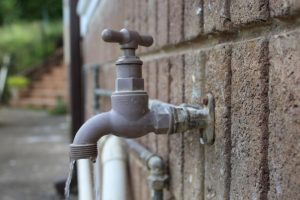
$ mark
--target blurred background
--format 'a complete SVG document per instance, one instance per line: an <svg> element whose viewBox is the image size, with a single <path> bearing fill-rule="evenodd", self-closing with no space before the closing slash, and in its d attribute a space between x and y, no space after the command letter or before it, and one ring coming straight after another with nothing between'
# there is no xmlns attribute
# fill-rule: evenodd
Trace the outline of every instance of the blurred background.
<svg viewBox="0 0 300 200"><path fill-rule="evenodd" d="M99 34L106 28L117 30L125 28L153 36L155 42L150 48L140 47L136 52L143 62L144 87L150 98L177 105L184 103L201 106L206 93L211 92L215 99L215 143L210 146L200 144L201 130L194 130L183 133L157 135L152 133L130 141L132 145L110 145L109 138L103 137L98 142L98 157L94 164L88 158L77 161L74 172L70 174L73 179L71 187L71 199L94 200L105 194L120 194L125 191L130 195L127 199L142 200L156 199L154 193L160 194L160 199L176 200L247 199L300 199L300 86L300 1L289 0L122 0L0 0L0 200L47 200L64 199L64 187L70 170L68 148L76 132L86 120L94 115L111 109L111 95L115 88L116 69L115 62L122 53L118 44L104 43ZM110 150L120 150L124 157L121 170L110 167L111 160L103 161L105 151L101 152L107 144ZM150 157L142 156L146 152L164 162L154 178L148 162ZM105 175L110 183L118 183L120 187L105 185ZM105 174L105 169L114 169Z"/></svg>
<svg viewBox="0 0 300 200"><path fill-rule="evenodd" d="M67 70L63 62L63 44L62 34L63 30L62 19L62 10L63 2L59 0L45 0L41 1L31 0L0 0L0 138L0 200L16 200L61 199L63 194L64 182L68 173L68 161L67 146L69 142L68 107Z"/></svg>

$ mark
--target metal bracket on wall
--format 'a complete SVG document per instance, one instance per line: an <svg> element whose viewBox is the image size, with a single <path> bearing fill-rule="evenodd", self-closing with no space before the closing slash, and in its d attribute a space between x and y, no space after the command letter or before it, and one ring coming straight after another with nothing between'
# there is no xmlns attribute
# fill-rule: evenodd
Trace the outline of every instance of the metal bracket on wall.
<svg viewBox="0 0 300 200"><path fill-rule="evenodd" d="M200 129L201 132L200 143L210 145L214 143L214 127L215 121L214 98L212 94L210 93L209 92L203 100L203 106L197 106L185 104L180 105L188 110L189 116L189 120L188 118L189 124L188 130L195 129Z"/></svg>
<svg viewBox="0 0 300 200"><path fill-rule="evenodd" d="M209 93L206 98L205 98L203 103L204 105L204 109L207 109L207 123L205 128L203 131L202 136L200 139L200 143L203 144L213 144L215 137L215 104L213 95Z"/></svg>
<svg viewBox="0 0 300 200"><path fill-rule="evenodd" d="M150 100L149 105L149 109L156 113L156 118L159 119L154 126L158 128L157 129L162 131L162 135L166 133L165 129L168 129L167 134L171 134L180 133L190 130L199 130L202 134L200 139L200 143L209 145L213 144L214 140L214 124L215 120L214 111L214 98L212 94L208 93L203 101L203 105L198 106L194 105L186 104L182 104L179 106L162 102L157 100ZM158 131L157 134L161 134ZM170 121L170 116L172 116Z"/></svg>

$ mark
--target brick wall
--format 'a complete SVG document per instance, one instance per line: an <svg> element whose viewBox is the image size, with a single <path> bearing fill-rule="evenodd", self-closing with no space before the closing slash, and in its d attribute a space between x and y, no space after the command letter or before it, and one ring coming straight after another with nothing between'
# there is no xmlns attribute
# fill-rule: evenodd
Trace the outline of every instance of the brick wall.
<svg viewBox="0 0 300 200"><path fill-rule="evenodd" d="M164 0L102 0L90 24L88 33L83 40L83 55L85 63L102 63L100 87L107 89L114 89L115 68L113 63L121 53L117 44L109 44L101 41L100 32L105 28L120 29L125 27L152 35L155 41L151 48L141 48L137 51L144 62L143 71L145 87L151 98L176 104L185 103L200 104L204 94L210 91L214 94L216 101L216 140L213 146L203 146L199 144L199 131L194 131L168 136L150 134L137 140L150 150L162 156L167 164L170 177L169 187L165 195L166 199L299 199L300 195L300 70L300 1L296 0ZM149 196L146 180L147 172L134 157L130 159L131 175L135 188L133 192L136 200L148 200ZM92 115L92 97L87 93L87 116ZM102 98L103 111L110 109L109 99ZM87 87L92 87L92 73L87 73Z"/></svg>

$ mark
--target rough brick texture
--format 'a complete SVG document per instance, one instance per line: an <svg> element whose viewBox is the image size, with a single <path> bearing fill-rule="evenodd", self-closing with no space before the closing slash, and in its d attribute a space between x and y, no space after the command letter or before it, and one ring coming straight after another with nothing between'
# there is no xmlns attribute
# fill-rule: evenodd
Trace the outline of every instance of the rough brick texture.
<svg viewBox="0 0 300 200"><path fill-rule="evenodd" d="M148 32L146 33L152 36L156 36L157 34L156 29L157 31L157 22L158 24L157 15L157 1L155 0L148 0L147 11L148 18L147 16ZM157 36L154 40L154 44L149 48L150 50L156 47L157 43Z"/></svg>
<svg viewBox="0 0 300 200"><path fill-rule="evenodd" d="M157 19L160 19L158 20L157 21L157 35L156 42L157 46L161 47L166 45L168 42L168 34L169 28L168 12L169 8L168 5L169 1L165 1L157 0Z"/></svg>
<svg viewBox="0 0 300 200"><path fill-rule="evenodd" d="M183 172L184 179L183 181L184 187L183 194L184 199L203 199L204 187L204 148L199 142L200 134L200 130L194 130L185 132L183 137L184 151L183 157L184 157L183 163L184 167ZM202 103L201 98L204 89L205 57L204 53L201 51L197 51L184 55L185 66L185 102L195 105L199 105Z"/></svg>
<svg viewBox="0 0 300 200"><path fill-rule="evenodd" d="M178 105L182 103L201 105L203 97L209 92L215 96L215 143L210 146L198 144L201 131L195 130L169 135L156 135L152 133L136 140L146 148L162 157L166 165L169 178L169 183L164 191L164 199L180 200L243 199L299 199L300 177L299 139L300 63L299 0L178 0L113 0L100 2L90 22L87 34L83 38L83 56L85 64L97 63L102 65L100 69L100 88L114 90L115 68L114 62L121 53L118 44L111 44L102 42L99 35L103 28L120 29L124 26L154 36L154 44L150 47L139 48L137 53L144 62L143 69L146 90L151 98ZM147 169L135 158L130 158L129 166L133 194L136 200L146 200L150 198L149 188L146 183ZM102 111L110 110L110 99L103 96L100 100ZM91 95L86 93L86 108L92 111L93 99ZM93 75L90 71L87 75L87 92L90 93L93 82L89 80Z"/></svg>
<svg viewBox="0 0 300 200"><path fill-rule="evenodd" d="M300 148L299 144L300 138L300 85L300 46L299 42L294 42L300 40L300 32L298 31L288 33L274 36L270 41L270 71L269 98L270 106L269 129L270 134L269 139L270 142L269 149L270 186L269 199L298 199L300 196L300 183L299 179L300 165Z"/></svg>
<svg viewBox="0 0 300 200"><path fill-rule="evenodd" d="M178 133L170 135L169 140L169 162L170 180L169 185L170 183L170 189L175 199L183 199L183 160L183 133ZM170 85L170 102L174 104L179 104L183 102L184 90L183 92L184 84L184 70L183 66L184 62L182 54L177 56L170 57L170 74L171 78Z"/></svg>
<svg viewBox="0 0 300 200"><path fill-rule="evenodd" d="M131 190L132 194L131 194L133 199L136 200L142 199L145 200L150 200L150 191L147 185L147 178L149 173L147 169L141 162L138 158L133 155L132 154L129 158L129 171Z"/></svg>
<svg viewBox="0 0 300 200"><path fill-rule="evenodd" d="M170 63L168 59L164 58L165 59L160 59L157 61L158 67L158 84L159 88L157 88L157 94L158 99L164 102L169 102L170 100L170 96L169 91L170 93L170 87L169 83L170 81ZM168 163L169 148L168 141L168 135L157 135L157 153Z"/></svg>
<svg viewBox="0 0 300 200"><path fill-rule="evenodd" d="M270 12L271 16L280 17L287 17L298 13L299 15L300 7L300 1L298 0L269 0Z"/></svg>
<svg viewBox="0 0 300 200"><path fill-rule="evenodd" d="M268 9L268 0L253 0L249 1L239 0L231 0L230 11L231 18L232 22L236 25L243 25L255 22L258 22L267 20L269 14Z"/></svg>
<svg viewBox="0 0 300 200"><path fill-rule="evenodd" d="M203 0L184 0L184 27L184 38L187 39L191 39L197 36L201 33L203 25Z"/></svg>
<svg viewBox="0 0 300 200"><path fill-rule="evenodd" d="M263 172L261 168L265 166L264 159L267 149L264 139L268 133L267 126L268 114L267 105L268 101L267 96L268 68L267 55L267 42L263 39L255 39L255 40L238 43L233 46L232 59L232 88L231 99L232 103L231 134L232 145L231 154L231 162L232 166L231 179L231 191L230 198L237 199L242 196L246 199L252 199L261 198L264 191L262 186L263 182L268 180L262 180Z"/></svg>
<svg viewBox="0 0 300 200"><path fill-rule="evenodd" d="M183 0L171 0L173 1L169 1L169 43L174 44L175 44L183 40L183 31L184 33L183 26L183 20L184 16L183 9Z"/></svg>
<svg viewBox="0 0 300 200"><path fill-rule="evenodd" d="M158 84L157 73L158 71L157 64L156 60L155 60L148 63L148 71L149 75L148 82L148 94L150 99L157 99L157 86L158 88L157 82ZM157 137L154 133L150 133L149 135L148 133L148 143L147 145L148 149L154 153L158 152L157 151Z"/></svg>
<svg viewBox="0 0 300 200"><path fill-rule="evenodd" d="M214 145L205 147L205 199L229 199L230 181L230 176L231 136L231 96L231 46L227 45L220 45L222 46L217 46L207 52L205 67L206 73L205 75L206 79L205 91L214 94L215 100L215 126L216 136Z"/></svg>
<svg viewBox="0 0 300 200"><path fill-rule="evenodd" d="M203 4L204 14L204 32L207 33L219 31L232 31L231 27L230 16L230 7L229 0L204 0L204 6Z"/></svg>

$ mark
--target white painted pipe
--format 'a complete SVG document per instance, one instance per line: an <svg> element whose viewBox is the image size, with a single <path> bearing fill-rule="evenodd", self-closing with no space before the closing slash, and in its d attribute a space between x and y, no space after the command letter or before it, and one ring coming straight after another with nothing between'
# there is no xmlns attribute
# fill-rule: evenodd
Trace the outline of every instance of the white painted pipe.
<svg viewBox="0 0 300 200"><path fill-rule="evenodd" d="M81 160L77 160L78 176L78 200L94 200L93 189L93 181L91 167L91 161L88 159L79 159Z"/></svg>
<svg viewBox="0 0 300 200"><path fill-rule="evenodd" d="M106 141L110 136L108 135L106 135L99 139L97 146L98 146L98 154L95 165L94 166L94 176L95 194L95 200L101 200L102 182L102 163L101 158L103 147Z"/></svg>
<svg viewBox="0 0 300 200"><path fill-rule="evenodd" d="M126 150L125 146L121 139L115 136L110 136L105 143L102 152L102 192L102 196L101 200L128 200L128 190L129 190L128 186L126 161L127 157Z"/></svg>

